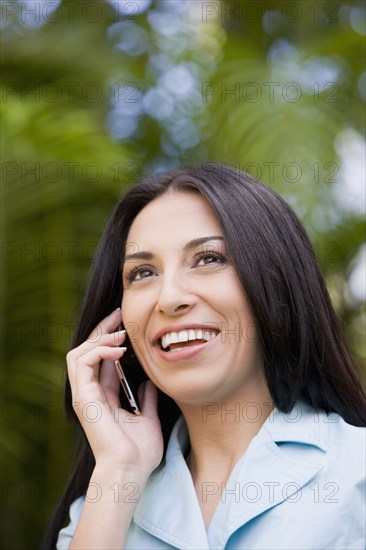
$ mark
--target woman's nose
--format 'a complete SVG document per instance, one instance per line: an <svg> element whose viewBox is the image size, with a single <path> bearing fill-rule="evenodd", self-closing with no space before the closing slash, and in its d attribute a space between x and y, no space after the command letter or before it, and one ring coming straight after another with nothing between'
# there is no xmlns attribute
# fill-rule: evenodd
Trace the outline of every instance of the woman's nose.
<svg viewBox="0 0 366 550"><path fill-rule="evenodd" d="M156 305L156 312L165 313L172 316L176 316L186 312L192 307L195 301L195 297L183 283L183 281L177 276L173 276L168 279L166 278L162 282Z"/></svg>

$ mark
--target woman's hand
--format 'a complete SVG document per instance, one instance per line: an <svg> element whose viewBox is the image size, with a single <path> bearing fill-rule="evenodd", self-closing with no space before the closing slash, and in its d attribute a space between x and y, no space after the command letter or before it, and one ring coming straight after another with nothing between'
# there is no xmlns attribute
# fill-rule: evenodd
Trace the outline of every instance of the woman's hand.
<svg viewBox="0 0 366 550"><path fill-rule="evenodd" d="M157 413L157 389L149 380L139 388L139 401L142 414L137 416L121 408L119 398L120 383L113 361L122 357L125 350L121 346L125 339L125 332L115 332L121 321L121 313L119 309L101 321L89 336L88 340L67 354L68 374L72 391L73 407L85 432L93 452L97 466L125 469L136 469L147 478L160 463L163 453L163 441L160 423Z"/></svg>

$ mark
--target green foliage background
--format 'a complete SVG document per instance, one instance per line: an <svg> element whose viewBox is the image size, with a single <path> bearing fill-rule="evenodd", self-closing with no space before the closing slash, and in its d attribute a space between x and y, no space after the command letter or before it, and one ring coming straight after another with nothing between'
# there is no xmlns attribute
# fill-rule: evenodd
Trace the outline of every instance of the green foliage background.
<svg viewBox="0 0 366 550"><path fill-rule="evenodd" d="M62 2L56 11L39 11L39 22L22 9L19 1L2 3L2 213L2 429L0 442L2 463L2 547L23 549L38 547L49 516L66 483L72 450L72 431L63 418L62 388L65 377L65 360L96 243L116 199L144 173L199 161L223 162L246 169L279 191L299 214L309 232L357 364L362 370L365 358L365 319L364 294L354 291L354 281L361 278L365 235L365 190L362 183L365 83L364 51L365 13L363 2L259 2L212 2L169 0L128 2Z"/></svg>

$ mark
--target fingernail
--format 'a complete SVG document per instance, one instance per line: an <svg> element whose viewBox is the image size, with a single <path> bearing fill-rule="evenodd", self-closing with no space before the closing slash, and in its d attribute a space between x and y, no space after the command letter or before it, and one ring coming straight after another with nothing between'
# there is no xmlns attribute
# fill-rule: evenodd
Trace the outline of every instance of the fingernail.
<svg viewBox="0 0 366 550"><path fill-rule="evenodd" d="M127 347L122 347L120 348L124 353L127 349Z"/></svg>
<svg viewBox="0 0 366 550"><path fill-rule="evenodd" d="M120 310L122 308L118 307L117 307L115 311L116 312Z"/></svg>
<svg viewBox="0 0 366 550"><path fill-rule="evenodd" d="M119 331L118 330L118 335L121 335L126 333L126 330L124 329Z"/></svg>

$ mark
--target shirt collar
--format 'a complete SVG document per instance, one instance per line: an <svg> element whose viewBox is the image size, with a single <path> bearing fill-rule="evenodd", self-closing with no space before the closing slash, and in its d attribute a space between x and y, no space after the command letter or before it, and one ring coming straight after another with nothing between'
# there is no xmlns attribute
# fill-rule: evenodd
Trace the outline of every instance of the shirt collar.
<svg viewBox="0 0 366 550"><path fill-rule="evenodd" d="M283 493L279 492L280 497L266 501L264 498L249 508L245 502L233 503L229 506L219 502L207 534L203 521L192 479L184 458L189 445L188 429L182 415L177 421L172 431L167 450L165 459L160 466L150 477L135 511L134 518L135 523L155 537L179 548L198 548L206 549L210 547L207 535L223 548L234 531L255 517L284 500ZM251 481L261 486L267 483L273 483L282 487L291 483L295 491L314 477L324 465L324 456L327 446L327 415L322 411L316 411L304 403L300 402L287 414L275 409L270 414L235 467L229 479L229 485L238 480L245 484L249 471ZM278 444L293 443L286 452L281 451ZM310 458L304 451L304 445L309 448Z"/></svg>
<svg viewBox="0 0 366 550"><path fill-rule="evenodd" d="M327 423L337 421L337 415L332 415L328 416L323 410L318 410L314 409L302 401L298 401L289 413L285 413L276 408L271 412L262 427L259 433L262 431L267 433L275 443L291 442L316 446L323 451L327 451L327 442L328 428Z"/></svg>
<svg viewBox="0 0 366 550"><path fill-rule="evenodd" d="M319 448L323 451L327 451L327 436L328 432L327 425L330 422L334 422L338 421L338 415L334 414L328 415L322 410L318 410L314 409L302 401L298 401L290 412L285 413L276 408L273 409L262 426L256 437L264 437L268 436L276 443L286 443L284 442L312 445ZM167 450L166 457L167 461L176 456L176 452L184 456L189 446L189 437L187 427L183 416L181 415L178 419L172 431Z"/></svg>

